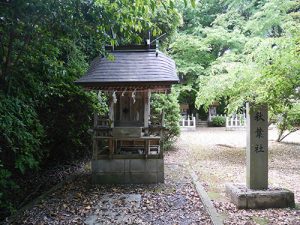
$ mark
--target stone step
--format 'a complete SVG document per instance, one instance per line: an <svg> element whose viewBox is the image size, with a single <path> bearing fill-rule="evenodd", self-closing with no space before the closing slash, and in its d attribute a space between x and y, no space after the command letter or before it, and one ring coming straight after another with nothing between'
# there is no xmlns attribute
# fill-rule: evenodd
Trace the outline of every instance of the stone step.
<svg viewBox="0 0 300 225"><path fill-rule="evenodd" d="M208 122L206 121L197 121L196 124L197 127L208 127Z"/></svg>

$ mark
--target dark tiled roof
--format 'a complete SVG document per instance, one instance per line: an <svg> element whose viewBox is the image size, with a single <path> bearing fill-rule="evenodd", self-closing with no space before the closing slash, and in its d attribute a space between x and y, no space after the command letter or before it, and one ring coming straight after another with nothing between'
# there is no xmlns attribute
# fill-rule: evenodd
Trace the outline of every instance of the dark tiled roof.
<svg viewBox="0 0 300 225"><path fill-rule="evenodd" d="M111 53L116 58L112 61L110 61L105 58L97 58L92 62L90 67L86 74L75 82L76 83L83 86L96 86L122 84L154 84L167 84L178 83L179 80L176 74L176 69L174 61L161 52L160 51L156 57L156 51L116 51Z"/></svg>

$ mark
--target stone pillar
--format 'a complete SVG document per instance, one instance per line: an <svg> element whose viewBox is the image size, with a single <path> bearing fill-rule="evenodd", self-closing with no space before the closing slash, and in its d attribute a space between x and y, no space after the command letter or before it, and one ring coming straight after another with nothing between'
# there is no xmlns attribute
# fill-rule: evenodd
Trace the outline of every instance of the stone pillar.
<svg viewBox="0 0 300 225"><path fill-rule="evenodd" d="M247 140L246 159L247 187L250 189L262 190L268 188L268 110L267 105L255 106L247 103L246 110L247 108Z"/></svg>

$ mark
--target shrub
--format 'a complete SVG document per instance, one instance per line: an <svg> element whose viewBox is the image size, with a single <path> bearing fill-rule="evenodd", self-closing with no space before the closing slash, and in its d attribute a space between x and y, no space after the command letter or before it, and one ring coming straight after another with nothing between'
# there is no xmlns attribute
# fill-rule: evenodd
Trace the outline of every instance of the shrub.
<svg viewBox="0 0 300 225"><path fill-rule="evenodd" d="M57 84L48 88L39 108L39 116L46 133L47 141L43 143L43 147L49 150L49 158L62 161L75 159L90 154L91 150L91 137L87 132L92 125L93 113L96 110L100 110L96 94L85 91L81 88L72 84Z"/></svg>
<svg viewBox="0 0 300 225"><path fill-rule="evenodd" d="M12 171L14 173L24 173L28 169L37 169L45 153L46 152L40 149L41 141L44 136L44 131L39 121L35 110L33 106L20 100L20 99L0 94L0 205L1 209L12 209L12 206L9 202L8 197L11 193L11 189L16 187L15 183L11 180Z"/></svg>
<svg viewBox="0 0 300 225"><path fill-rule="evenodd" d="M215 127L224 127L226 123L226 118L223 116L216 116L212 118L212 125Z"/></svg>
<svg viewBox="0 0 300 225"><path fill-rule="evenodd" d="M166 149L170 148L170 147L174 140L180 133L179 121L181 117L180 114L180 110L176 95L173 91L173 93L167 95L163 94L153 94L151 97L151 116L154 117L160 117L161 112L164 111L165 115L165 128L166 128L164 132L163 139L164 148Z"/></svg>
<svg viewBox="0 0 300 225"><path fill-rule="evenodd" d="M10 201L8 196L11 194L11 191L17 189L18 187L15 183L11 178L11 174L12 175L10 171L4 168L2 163L0 160L0 210L1 208L0 218L2 218L4 216L10 214L8 213L14 211L14 209L13 205Z"/></svg>
<svg viewBox="0 0 300 225"><path fill-rule="evenodd" d="M5 163L4 167L17 169L19 172L24 173L27 168L33 169L38 167L39 163L45 152L40 149L41 140L44 136L44 130L39 121L34 107L16 98L0 95L0 132L1 154L1 160Z"/></svg>

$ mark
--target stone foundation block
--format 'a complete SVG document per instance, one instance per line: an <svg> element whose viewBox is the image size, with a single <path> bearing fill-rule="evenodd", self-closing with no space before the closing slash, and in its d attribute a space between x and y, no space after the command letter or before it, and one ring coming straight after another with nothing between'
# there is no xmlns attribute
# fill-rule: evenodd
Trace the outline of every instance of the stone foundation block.
<svg viewBox="0 0 300 225"><path fill-rule="evenodd" d="M101 159L97 160L92 160L92 182L96 184L141 184L160 183L164 183L164 163L163 159Z"/></svg>
<svg viewBox="0 0 300 225"><path fill-rule="evenodd" d="M248 189L245 185L239 184L226 184L226 194L235 205L240 209L259 209L274 208L278 208L295 207L294 193L286 189L276 188L271 188L264 190L256 190Z"/></svg>

